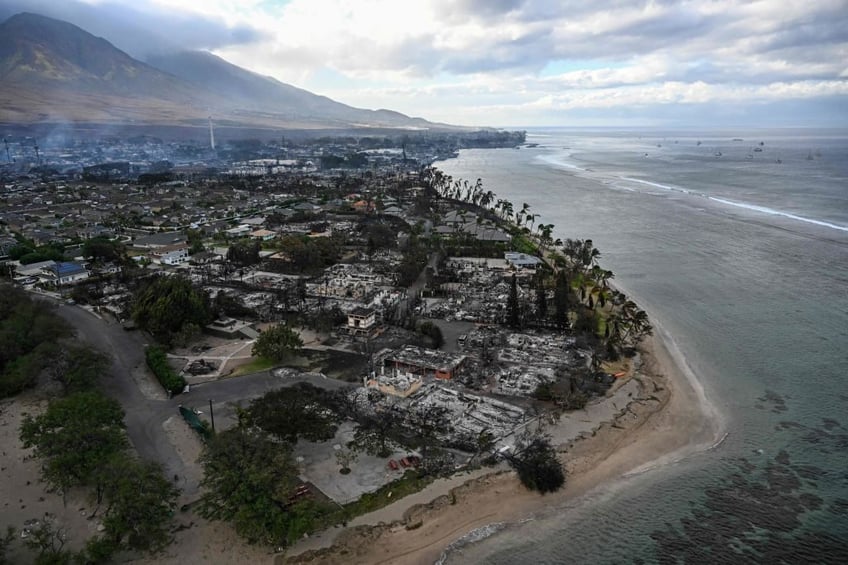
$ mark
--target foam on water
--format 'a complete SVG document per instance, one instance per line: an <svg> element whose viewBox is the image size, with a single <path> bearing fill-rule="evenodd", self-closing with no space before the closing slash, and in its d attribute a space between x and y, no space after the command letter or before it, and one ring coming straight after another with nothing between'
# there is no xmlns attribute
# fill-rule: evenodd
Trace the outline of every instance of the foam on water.
<svg viewBox="0 0 848 565"><path fill-rule="evenodd" d="M618 177L623 180L679 193L706 198L712 201L722 204L770 215L783 217L794 220L829 228L848 232L848 226L844 226L818 219L801 216L788 212L754 204L744 202L740 202L696 192L682 187L672 186L644 180L627 177Z"/></svg>
<svg viewBox="0 0 848 565"><path fill-rule="evenodd" d="M581 167L563 160L561 157L549 155L542 155L535 157L539 160L549 164L566 168L574 170L583 171L588 171L588 169Z"/></svg>
<svg viewBox="0 0 848 565"><path fill-rule="evenodd" d="M795 214L762 206L741 202L737 202L718 197L708 196L710 200L724 204L754 211L770 215L785 217L791 219L837 230L848 232L848 226L842 226L829 222L812 218L803 217Z"/></svg>
<svg viewBox="0 0 848 565"><path fill-rule="evenodd" d="M480 527L469 532L446 547L439 559L433 565L444 565L449 557L454 553L462 548L486 539L492 536L505 528L507 524L503 522L497 522Z"/></svg>

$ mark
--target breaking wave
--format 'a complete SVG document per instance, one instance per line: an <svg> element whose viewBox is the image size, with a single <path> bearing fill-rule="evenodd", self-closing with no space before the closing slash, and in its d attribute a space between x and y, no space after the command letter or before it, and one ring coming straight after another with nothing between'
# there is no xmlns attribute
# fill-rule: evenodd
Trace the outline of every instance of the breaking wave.
<svg viewBox="0 0 848 565"><path fill-rule="evenodd" d="M711 196L684 188L673 186L627 177L620 177L622 180L650 186L665 190L703 197L715 202L726 205L749 210L769 215L783 217L832 229L848 232L848 226L844 226L826 221L797 215L792 213L763 206L742 202L735 201L719 197Z"/></svg>
<svg viewBox="0 0 848 565"><path fill-rule="evenodd" d="M433 565L444 565L451 553L458 551L467 546L484 540L492 536L502 530L508 525L504 522L497 522L480 527L469 532L446 547L438 560Z"/></svg>
<svg viewBox="0 0 848 565"><path fill-rule="evenodd" d="M707 197L711 200L724 204L754 211L770 215L785 217L791 219L812 224L842 231L848 232L848 226L844 226L821 220L796 215L791 213L762 206L750 204L742 202L738 202L716 197Z"/></svg>

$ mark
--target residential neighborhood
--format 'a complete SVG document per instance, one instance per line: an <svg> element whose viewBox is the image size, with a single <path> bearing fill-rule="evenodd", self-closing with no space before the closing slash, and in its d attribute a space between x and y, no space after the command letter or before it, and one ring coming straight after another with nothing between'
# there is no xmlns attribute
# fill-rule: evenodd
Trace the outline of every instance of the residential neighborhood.
<svg viewBox="0 0 848 565"><path fill-rule="evenodd" d="M59 303L63 317L80 310L93 318L85 322L145 343L146 377L163 395L151 413L177 415L197 441L209 442L215 433L272 433L290 442L297 485L288 501L313 500L325 518L303 522L304 534L326 522L343 521L357 504L402 485L418 484L491 465L511 465L539 435L548 421L593 402L606 407L633 393L633 344L651 328L624 295L606 284L612 273L597 266L598 253L589 240L552 240L552 225L534 223L539 214L501 199L477 183L446 177L430 163L454 145L418 144L430 153L416 153L410 143L402 152L359 150L362 139L301 145L257 144L250 159L227 161L225 144L179 164L154 151L126 166L85 165L79 173L70 168L2 169L2 274L34 298ZM164 463L189 499L208 491L199 460L171 457ZM281 414L303 412L297 423L279 424ZM357 156L354 168L326 153ZM340 516L328 504L347 509ZM153 438L164 433L154 424Z"/></svg>

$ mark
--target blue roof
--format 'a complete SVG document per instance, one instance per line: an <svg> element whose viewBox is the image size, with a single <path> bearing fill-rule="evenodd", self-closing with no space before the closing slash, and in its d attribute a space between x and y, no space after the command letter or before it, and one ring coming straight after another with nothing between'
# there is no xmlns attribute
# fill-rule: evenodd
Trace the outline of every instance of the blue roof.
<svg viewBox="0 0 848 565"><path fill-rule="evenodd" d="M53 268L58 276L66 276L86 271L85 268L81 265L77 263L69 262L58 262Z"/></svg>

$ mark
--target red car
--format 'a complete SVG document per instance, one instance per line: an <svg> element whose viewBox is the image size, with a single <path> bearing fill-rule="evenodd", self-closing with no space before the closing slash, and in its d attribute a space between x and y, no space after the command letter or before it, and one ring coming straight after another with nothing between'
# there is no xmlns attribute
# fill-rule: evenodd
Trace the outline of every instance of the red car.
<svg viewBox="0 0 848 565"><path fill-rule="evenodd" d="M397 462L393 459L389 461L388 466L393 470L398 470L399 468L399 466Z"/></svg>

